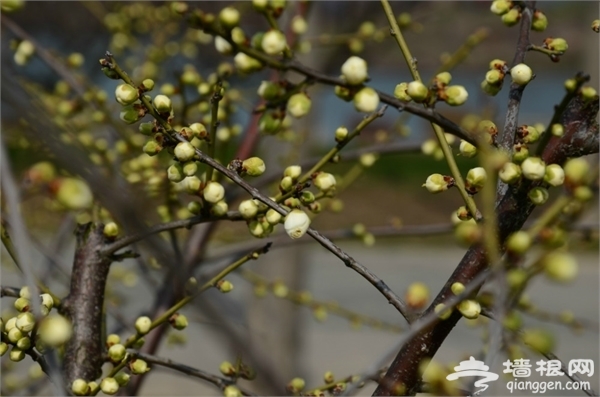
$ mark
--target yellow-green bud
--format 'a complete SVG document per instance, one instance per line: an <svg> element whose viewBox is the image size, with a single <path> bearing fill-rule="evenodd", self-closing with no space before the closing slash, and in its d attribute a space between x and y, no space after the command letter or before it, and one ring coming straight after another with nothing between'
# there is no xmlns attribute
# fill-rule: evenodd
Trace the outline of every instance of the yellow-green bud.
<svg viewBox="0 0 600 397"><path fill-rule="evenodd" d="M172 104L170 98L165 95L157 95L153 100L153 105L159 113L167 113L171 111L172 109Z"/></svg>
<svg viewBox="0 0 600 397"><path fill-rule="evenodd" d="M306 384L304 379L296 377L297 378L294 378L289 382L287 386L287 390L294 394L298 394L298 393L302 392Z"/></svg>
<svg viewBox="0 0 600 397"><path fill-rule="evenodd" d="M34 315L30 312L23 312L25 313L20 313L17 317L16 323L15 324L16 328L25 333L29 332L34 328L35 324L35 319Z"/></svg>
<svg viewBox="0 0 600 397"><path fill-rule="evenodd" d="M480 227L475 223L471 221L464 221L460 223L456 226L454 234L458 242L464 245L470 245L476 243L480 241L482 236L482 231Z"/></svg>
<svg viewBox="0 0 600 397"><path fill-rule="evenodd" d="M594 194L590 187L588 186L582 185L584 186L577 186L573 191L573 197L577 200L581 202L585 202L590 200L593 196Z"/></svg>
<svg viewBox="0 0 600 397"><path fill-rule="evenodd" d="M204 188L203 192L203 196L206 201L210 203L216 203L220 201L224 198L225 192L224 188L219 182L209 181Z"/></svg>
<svg viewBox="0 0 600 397"><path fill-rule="evenodd" d="M438 316L440 319L445 320L450 317L452 313L452 309L447 307L444 303L440 303L435 306L434 311Z"/></svg>
<svg viewBox="0 0 600 397"><path fill-rule="evenodd" d="M490 70L486 73L485 80L488 84L493 85L500 85L503 83L504 75L500 70L496 69L491 69L493 70Z"/></svg>
<svg viewBox="0 0 600 397"><path fill-rule="evenodd" d="M439 193L445 191L450 187L454 185L454 181L453 178L441 175L436 173L437 174L432 174L428 177L426 181L422 186L426 188L430 193Z"/></svg>
<svg viewBox="0 0 600 397"><path fill-rule="evenodd" d="M198 170L198 166L196 162L194 161L189 161L182 164L182 171L185 176L194 176Z"/></svg>
<svg viewBox="0 0 600 397"><path fill-rule="evenodd" d="M70 321L61 315L56 315L52 316L48 316L41 320L38 330L38 335L40 340L44 345L54 347L60 346L69 340L72 334L72 325Z"/></svg>
<svg viewBox="0 0 600 397"><path fill-rule="evenodd" d="M526 252L530 248L532 244L532 240L531 236L526 232L521 230L511 234L506 241L506 249L510 252L516 254L522 254Z"/></svg>
<svg viewBox="0 0 600 397"><path fill-rule="evenodd" d="M87 395L90 390L90 388L88 384L85 380L81 379L78 379L74 380L71 386L71 390L75 396L83 396Z"/></svg>
<svg viewBox="0 0 600 397"><path fill-rule="evenodd" d="M514 8L502 15L501 19L503 23L507 26L512 26L516 25L519 21L521 17L521 13L520 12L517 8Z"/></svg>
<svg viewBox="0 0 600 397"><path fill-rule="evenodd" d="M525 344L542 353L551 353L554 349L554 338L548 331L540 329L528 329L524 330L522 338Z"/></svg>
<svg viewBox="0 0 600 397"><path fill-rule="evenodd" d="M215 46L215 49L220 53L226 55L231 53L233 49L232 45L225 39L223 37L219 36L215 36L214 42Z"/></svg>
<svg viewBox="0 0 600 397"><path fill-rule="evenodd" d="M366 168L370 167L377 161L378 157L378 156L373 153L364 153L359 157L359 161L362 166Z"/></svg>
<svg viewBox="0 0 600 397"><path fill-rule="evenodd" d="M265 33L262 38L261 47L264 52L270 55L276 55L280 53L285 49L287 44L285 35L281 31L273 29Z"/></svg>
<svg viewBox="0 0 600 397"><path fill-rule="evenodd" d="M512 80L519 85L525 85L530 82L533 76L533 73L530 67L525 64L521 63L512 67L510 71Z"/></svg>
<svg viewBox="0 0 600 397"><path fill-rule="evenodd" d="M546 167L545 163L541 158L537 157L528 157L522 162L521 167L522 173L524 177L530 180L539 180L543 178L545 174Z"/></svg>
<svg viewBox="0 0 600 397"><path fill-rule="evenodd" d="M281 221L282 217L283 216L273 209L269 209L266 214L265 216L267 221L268 222L273 225L277 224Z"/></svg>
<svg viewBox="0 0 600 397"><path fill-rule="evenodd" d="M226 376L235 376L237 372L234 365L228 361L224 361L220 364L219 369L222 374Z"/></svg>
<svg viewBox="0 0 600 397"><path fill-rule="evenodd" d="M430 293L429 289L425 283L419 282L415 282L410 284L405 294L405 300L408 305L413 309L419 309L424 308L428 301Z"/></svg>
<svg viewBox="0 0 600 397"><path fill-rule="evenodd" d="M553 51L564 52L568 49L568 45L565 39L561 38L546 38L548 39L544 40L544 44L549 50Z"/></svg>
<svg viewBox="0 0 600 397"><path fill-rule="evenodd" d="M147 142L146 143L143 148L143 152L150 156L153 156L157 154L162 150L162 146L161 146L156 142L157 141L151 140Z"/></svg>
<svg viewBox="0 0 600 397"><path fill-rule="evenodd" d="M459 147L459 150L462 156L469 158L474 157L477 153L477 148L473 145L465 140L461 140Z"/></svg>
<svg viewBox="0 0 600 397"><path fill-rule="evenodd" d="M10 329L7 333L7 337L9 341L13 343L17 343L19 339L20 339L24 336L22 331L19 328L15 327Z"/></svg>
<svg viewBox="0 0 600 397"><path fill-rule="evenodd" d="M107 377L102 380L100 386L100 388L104 394L112 395L116 394L119 389L119 385L117 381L113 378L111 377Z"/></svg>
<svg viewBox="0 0 600 397"><path fill-rule="evenodd" d="M262 81L257 91L257 94L264 99L271 100L279 98L284 92L284 91L281 85L275 82L269 81Z"/></svg>
<svg viewBox="0 0 600 397"><path fill-rule="evenodd" d="M332 174L324 172L320 172L314 177L313 182L318 189L323 192L327 192L335 188L336 184L336 179Z"/></svg>
<svg viewBox="0 0 600 397"><path fill-rule="evenodd" d="M10 352L9 355L9 359L14 362L18 362L23 360L25 357L25 352L17 347L13 347Z"/></svg>
<svg viewBox="0 0 600 397"><path fill-rule="evenodd" d="M227 28L231 29L239 24L240 18L240 14L238 10L233 7L230 6L223 8L219 14L219 20L222 25Z"/></svg>
<svg viewBox="0 0 600 397"><path fill-rule="evenodd" d="M22 297L15 299L14 305L15 309L20 312L25 312L29 310L30 310L30 300L26 298Z"/></svg>
<svg viewBox="0 0 600 397"><path fill-rule="evenodd" d="M154 126L152 122L145 122L140 124L138 128L139 132L143 134L143 135L150 136L154 131Z"/></svg>
<svg viewBox="0 0 600 397"><path fill-rule="evenodd" d="M154 88L155 84L154 80L150 79L144 79L142 82L142 87L145 92L151 91Z"/></svg>
<svg viewBox="0 0 600 397"><path fill-rule="evenodd" d="M136 359L132 361L131 361L129 365L129 367L132 373L136 375L144 374L150 370L146 361L140 359Z"/></svg>
<svg viewBox="0 0 600 397"><path fill-rule="evenodd" d="M444 85L448 85L451 81L452 77L450 73L448 72L444 72L440 73L435 76L435 80Z"/></svg>
<svg viewBox="0 0 600 397"><path fill-rule="evenodd" d="M563 184L565 177L564 171L560 165L556 164L551 164L546 167L544 181L550 185L555 187Z"/></svg>
<svg viewBox="0 0 600 397"><path fill-rule="evenodd" d="M178 313L176 313L170 317L169 321L172 327L178 330L182 330L186 328L188 325L188 320L186 316L182 314Z"/></svg>
<svg viewBox="0 0 600 397"><path fill-rule="evenodd" d="M355 95L353 99L353 103L357 111L364 112L368 113L376 110L379 104L380 99L377 93L373 88L369 87L365 87L358 91Z"/></svg>
<svg viewBox="0 0 600 397"><path fill-rule="evenodd" d="M126 373L121 371L114 376L114 378L117 382L120 387L124 387L125 386L129 383L130 377L130 375Z"/></svg>
<svg viewBox="0 0 600 397"><path fill-rule="evenodd" d="M183 179L184 188L187 193L195 195L200 189L202 183L198 177L194 176L188 176Z"/></svg>
<svg viewBox="0 0 600 397"><path fill-rule="evenodd" d="M258 206L255 202L254 200L243 200L239 205L238 210L245 219L250 219L257 215L258 210Z"/></svg>
<svg viewBox="0 0 600 397"><path fill-rule="evenodd" d="M106 342L106 346L109 348L114 345L120 343L120 336L116 334L109 334L107 337Z"/></svg>
<svg viewBox="0 0 600 397"><path fill-rule="evenodd" d="M292 239L296 239L301 237L305 234L309 227L311 222L307 214L303 211L298 209L294 209L288 213L285 219L284 226L286 232Z"/></svg>
<svg viewBox="0 0 600 397"><path fill-rule="evenodd" d="M497 95L501 90L502 89L502 85L496 85L490 84L485 80L483 81L482 81L480 87L481 85L482 90L488 95L493 96Z"/></svg>
<svg viewBox="0 0 600 397"><path fill-rule="evenodd" d="M234 58L234 64L236 68L240 71L244 73L250 73L257 70L261 69L263 65L260 61L242 52L238 52Z"/></svg>
<svg viewBox="0 0 600 397"><path fill-rule="evenodd" d="M563 168L565 174L565 178L570 184L577 185L584 183L589 174L590 170L589 163L585 159L581 158L574 158L569 160L565 163Z"/></svg>
<svg viewBox="0 0 600 397"><path fill-rule="evenodd" d="M470 300L465 300L461 302L457 305L457 308L465 318L470 319L475 319L479 317L481 311L481 307L478 301L468 299Z"/></svg>
<svg viewBox="0 0 600 397"><path fill-rule="evenodd" d="M521 163L526 159L529 157L529 152L528 147L524 144L517 144L512 148L514 149L513 156L513 162L517 163Z"/></svg>
<svg viewBox="0 0 600 397"><path fill-rule="evenodd" d="M581 88L581 96L585 101L589 101L595 99L597 96L597 92L593 87L589 86L585 86Z"/></svg>
<svg viewBox="0 0 600 397"><path fill-rule="evenodd" d="M510 0L494 0L491 5L490 9L494 14L498 15L502 15L508 12L511 8L512 4Z"/></svg>
<svg viewBox="0 0 600 397"><path fill-rule="evenodd" d="M139 112L129 105L128 107L123 108L123 109L119 114L119 118L124 122L128 124L132 124L136 122L140 119L139 114Z"/></svg>
<svg viewBox="0 0 600 397"><path fill-rule="evenodd" d="M564 134L564 129L562 125L557 123L551 126L551 133L553 136L562 137Z"/></svg>
<svg viewBox="0 0 600 397"><path fill-rule="evenodd" d="M429 95L429 91L427 87L423 83L419 81L413 81L407 84L406 94L410 96L410 98L416 102L420 103L425 101Z"/></svg>
<svg viewBox="0 0 600 397"><path fill-rule="evenodd" d="M456 282L451 285L451 290L453 294L458 296L459 295L464 292L465 288L464 284L459 282Z"/></svg>
<svg viewBox="0 0 600 397"><path fill-rule="evenodd" d="M135 328L138 334L140 335L144 335L148 333L151 329L152 320L148 317L146 316L142 316L138 318L137 318L135 322Z"/></svg>
<svg viewBox="0 0 600 397"><path fill-rule="evenodd" d="M115 97L118 103L124 106L130 105L137 101L139 97L139 93L137 89L132 86L128 84L121 84L116 87L115 92Z"/></svg>
<svg viewBox="0 0 600 397"><path fill-rule="evenodd" d="M250 176L260 176L265 172L266 168L264 161L258 157L252 157L243 161L242 166L245 173Z"/></svg>
<svg viewBox="0 0 600 397"><path fill-rule="evenodd" d="M359 57L355 56L350 56L344 63L341 68L342 76L348 84L355 85L361 84L368 79L367 62L363 59Z"/></svg>
<svg viewBox="0 0 600 397"><path fill-rule="evenodd" d="M518 132L522 138L523 142L526 143L533 143L537 141L540 137L541 133L538 129L533 126L530 126L524 125L518 128Z"/></svg>
<svg viewBox="0 0 600 397"><path fill-rule="evenodd" d="M450 86L445 88L444 92L447 97L445 98L446 103L452 106L459 106L465 103L468 97L468 93L464 87L459 85Z"/></svg>
<svg viewBox="0 0 600 397"><path fill-rule="evenodd" d="M109 222L104 226L103 231L104 236L108 238L116 238L119 233L119 229L118 225L114 222Z"/></svg>
<svg viewBox="0 0 600 397"><path fill-rule="evenodd" d="M108 350L108 355L110 359L113 363L119 363L125 358L126 352L125 346L121 344L113 344Z"/></svg>
<svg viewBox="0 0 600 397"><path fill-rule="evenodd" d="M211 214L218 217L226 215L228 210L228 204L223 200L220 201L212 205L211 210L210 209Z"/></svg>
<svg viewBox="0 0 600 397"><path fill-rule="evenodd" d="M545 30L546 29L548 24L548 20L545 14L538 10L536 10L533 15L532 24L532 30L541 32Z"/></svg>
<svg viewBox="0 0 600 397"><path fill-rule="evenodd" d="M574 256L566 252L558 251L553 251L545 256L542 260L542 264L546 275L553 280L563 282L571 281L578 275L578 264Z"/></svg>
<svg viewBox="0 0 600 397"><path fill-rule="evenodd" d="M196 154L194 146L188 142L179 142L174 150L175 157L181 162L186 162L192 160Z"/></svg>
<svg viewBox="0 0 600 397"><path fill-rule="evenodd" d="M222 280L218 282L216 287L223 293L227 293L232 291L234 287L232 283L230 281L226 280Z"/></svg>
<svg viewBox="0 0 600 397"><path fill-rule="evenodd" d="M240 390L237 386L233 385L228 385L230 386L226 386L223 390L223 396L226 397L241 397L242 395L241 391Z"/></svg>
<svg viewBox="0 0 600 397"><path fill-rule="evenodd" d="M396 85L394 91L394 97L402 101L407 102L411 101L413 99L407 93L408 83L404 82L401 83Z"/></svg>
<svg viewBox="0 0 600 397"><path fill-rule="evenodd" d="M599 33L600 31L600 19L597 19L593 21L591 27L594 32Z"/></svg>
<svg viewBox="0 0 600 397"><path fill-rule="evenodd" d="M476 167L469 170L466 177L466 189L472 194L478 191L482 188L485 183L487 179L487 175L485 169L482 167Z"/></svg>
<svg viewBox="0 0 600 397"><path fill-rule="evenodd" d="M336 142L341 142L345 141L348 135L348 130L346 127L342 126L341 126L337 128L335 132L335 138Z"/></svg>
<svg viewBox="0 0 600 397"><path fill-rule="evenodd" d="M0 9L5 13L10 13L16 11L20 9L24 6L25 2L22 0L4 0L0 2Z"/></svg>
<svg viewBox="0 0 600 397"><path fill-rule="evenodd" d="M548 200L549 196L548 190L542 187L536 187L532 189L531 189L528 194L529 199L536 205L542 205Z"/></svg>

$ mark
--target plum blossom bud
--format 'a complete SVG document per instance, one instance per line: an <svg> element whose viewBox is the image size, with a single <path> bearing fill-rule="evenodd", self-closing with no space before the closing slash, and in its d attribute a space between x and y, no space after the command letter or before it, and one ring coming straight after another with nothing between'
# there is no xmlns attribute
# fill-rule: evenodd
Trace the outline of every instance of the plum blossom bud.
<svg viewBox="0 0 600 397"><path fill-rule="evenodd" d="M530 235L525 231L521 230L511 234L506 241L506 249L510 252L517 254L522 254L526 252L530 248L532 244L532 239Z"/></svg>
<svg viewBox="0 0 600 397"><path fill-rule="evenodd" d="M441 175L441 174L436 173L430 175L422 186L426 188L430 193L439 193L446 190L454 185L454 179L450 177Z"/></svg>
<svg viewBox="0 0 600 397"><path fill-rule="evenodd" d="M288 213L285 219L284 226L286 232L292 239L296 239L301 237L305 234L308 229L310 225L310 219L306 213L301 210L295 209Z"/></svg>
<svg viewBox="0 0 600 397"><path fill-rule="evenodd" d="M546 16L542 11L536 10L533 15L532 24L532 30L541 32L545 30L546 29L548 24L548 20Z"/></svg>
<svg viewBox="0 0 600 397"><path fill-rule="evenodd" d="M474 157L477 153L477 148L473 145L465 140L461 140L459 147L459 150L462 156L465 157L469 158Z"/></svg>
<svg viewBox="0 0 600 397"><path fill-rule="evenodd" d="M522 172L524 177L531 180L539 180L543 178L545 174L546 167L545 163L541 158L537 157L529 157L523 161L521 165Z"/></svg>
<svg viewBox="0 0 600 397"><path fill-rule="evenodd" d="M505 163L499 172L499 177L502 182L509 184L515 183L520 179L521 175L521 168L517 164L511 162Z"/></svg>
<svg viewBox="0 0 600 397"><path fill-rule="evenodd" d="M285 35L281 31L277 30L270 30L264 34L262 39L261 46L264 52L270 55L275 55L281 53L285 49L287 45Z"/></svg>
<svg viewBox="0 0 600 397"><path fill-rule="evenodd" d="M461 302L457 305L457 308L465 318L470 319L474 319L478 318L481 311L481 307L478 301L468 299L470 300L465 300Z"/></svg>
<svg viewBox="0 0 600 397"><path fill-rule="evenodd" d="M135 325L136 330L140 335L144 335L148 333L150 329L152 322L150 318L146 316L141 316L136 320Z"/></svg>
<svg viewBox="0 0 600 397"><path fill-rule="evenodd" d="M376 91L372 88L368 87L365 87L358 91L355 95L353 99L354 106L358 111L367 113L372 112L376 110L379 104L380 99Z"/></svg>
<svg viewBox="0 0 600 397"><path fill-rule="evenodd" d="M238 208L239 211L244 218L247 219L253 218L257 214L258 210L258 207L254 200L245 200L240 203L240 204Z"/></svg>
<svg viewBox="0 0 600 397"><path fill-rule="evenodd" d="M139 98L139 94L137 89L132 86L128 84L121 84L116 87L115 92L115 97L118 103L124 106L127 106L132 104Z"/></svg>
<svg viewBox="0 0 600 397"><path fill-rule="evenodd" d="M319 172L321 173L317 174L313 180L314 185L323 192L331 191L329 190L333 189L336 185L336 179L332 174L324 172Z"/></svg>
<svg viewBox="0 0 600 397"><path fill-rule="evenodd" d="M282 217L283 216L273 209L269 209L266 213L265 217L267 221L268 222L273 225L277 224L281 221Z"/></svg>
<svg viewBox="0 0 600 397"><path fill-rule="evenodd" d="M513 8L506 13L502 15L501 19L503 23L507 26L512 26L516 25L519 21L521 17L521 13L520 12L517 8Z"/></svg>
<svg viewBox="0 0 600 397"><path fill-rule="evenodd" d="M344 63L341 68L342 76L348 84L355 85L361 84L368 79L367 66L367 62L363 59L359 57L355 56L350 56Z"/></svg>
<svg viewBox="0 0 600 397"><path fill-rule="evenodd" d="M88 384L85 380L81 379L78 379L74 380L71 386L71 390L75 396L83 396L87 395L90 389L89 385Z"/></svg>
<svg viewBox="0 0 600 397"><path fill-rule="evenodd" d="M174 150L175 157L181 162L186 162L192 160L196 154L194 146L188 142L179 142Z"/></svg>
<svg viewBox="0 0 600 397"><path fill-rule="evenodd" d="M567 282L572 280L578 275L578 264L573 255L566 252L558 251L553 251L545 256L542 260L542 262L544 269L546 275L553 280L563 282Z"/></svg>
<svg viewBox="0 0 600 397"><path fill-rule="evenodd" d="M220 36L215 36L215 42L214 40L216 50L220 53L226 55L231 53L233 49L232 45L225 39Z"/></svg>
<svg viewBox="0 0 600 397"><path fill-rule="evenodd" d="M219 14L219 20L222 25L227 28L230 29L238 25L240 18L240 14L238 10L230 6L223 8Z"/></svg>
<svg viewBox="0 0 600 397"><path fill-rule="evenodd" d="M413 101L420 103L425 101L429 94L429 90L422 82L418 81L413 81L409 83L407 87L406 92L410 97Z"/></svg>
<svg viewBox="0 0 600 397"><path fill-rule="evenodd" d="M464 87L459 85L450 86L445 88L444 92L447 97L445 100L448 105L455 106L459 106L465 103L468 97L468 93Z"/></svg>
<svg viewBox="0 0 600 397"><path fill-rule="evenodd" d="M481 189L485 183L487 176L485 169L482 167L476 167L469 170L466 177L466 188L471 194L475 193Z"/></svg>
<svg viewBox="0 0 600 397"><path fill-rule="evenodd" d="M581 158L574 158L567 161L564 165L565 179L571 184L578 185L584 183L586 179L589 174L590 168L589 163L585 159Z"/></svg>
<svg viewBox="0 0 600 397"><path fill-rule="evenodd" d="M206 201L210 203L216 203L223 199L225 194L224 188L219 182L209 181L204 188L203 192L203 196Z"/></svg>
<svg viewBox="0 0 600 397"><path fill-rule="evenodd" d="M242 162L242 167L245 173L250 176L260 176L265 172L266 168L264 161L258 157L252 157L247 159Z"/></svg>
<svg viewBox="0 0 600 397"><path fill-rule="evenodd" d="M494 14L498 15L502 15L506 13L510 10L511 6L511 1L509 0L494 0L491 5L490 9Z"/></svg>
<svg viewBox="0 0 600 397"><path fill-rule="evenodd" d="M304 93L298 93L291 96L288 101L286 109L289 114L296 118L300 118L305 116L310 111L312 103L309 97Z"/></svg>
<svg viewBox="0 0 600 397"><path fill-rule="evenodd" d="M549 196L548 190L542 187L536 187L532 189L531 189L528 194L529 199L536 205L542 205L548 200Z"/></svg>
<svg viewBox="0 0 600 397"><path fill-rule="evenodd" d="M413 99L407 93L408 83L404 82L401 83L396 85L395 89L394 90L394 97L402 101L407 102L411 101Z"/></svg>
<svg viewBox="0 0 600 397"><path fill-rule="evenodd" d="M561 166L557 164L551 164L546 167L544 178L544 181L550 185L555 187L562 185L565 179L565 173Z"/></svg>
<svg viewBox="0 0 600 397"><path fill-rule="evenodd" d="M164 95L160 94L162 95L157 95L153 100L153 105L159 113L167 113L171 111L172 109L172 105L171 100L168 96Z"/></svg>
<svg viewBox="0 0 600 397"><path fill-rule="evenodd" d="M516 65L510 70L512 81L520 85L525 85L533 78L533 73L530 67L525 64L521 63L521 64Z"/></svg>
<svg viewBox="0 0 600 397"><path fill-rule="evenodd" d="M345 141L348 135L348 130L346 127L342 126L341 126L337 128L335 132L335 138L336 142L340 142Z"/></svg>

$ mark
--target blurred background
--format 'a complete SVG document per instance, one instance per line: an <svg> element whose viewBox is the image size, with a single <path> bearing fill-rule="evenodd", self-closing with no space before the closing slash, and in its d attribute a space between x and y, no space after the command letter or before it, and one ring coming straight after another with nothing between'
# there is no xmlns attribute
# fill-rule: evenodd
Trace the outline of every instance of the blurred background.
<svg viewBox="0 0 600 397"><path fill-rule="evenodd" d="M64 132L56 121L64 103L83 108L90 107L72 89L62 93L66 79L39 54L45 51L87 91L105 90L108 100L97 110L107 115L90 124L74 122L75 136L91 136L92 143L104 139L112 149L123 136L137 135L137 125L127 126L117 119L121 107L112 98L117 83L101 73L98 61L108 49L136 82L152 77L159 91L178 85L181 73L191 65L206 82L216 70L231 68L232 56L218 53L211 38L187 27L185 20L173 14L171 3L157 2L27 2L22 10L2 16L2 136L13 173L22 188L24 217L33 242L32 266L59 295L66 294L74 246L74 223L89 220L89 214L59 212L50 193L29 188L26 171L36 162L50 160L71 175L83 176L108 209L111 195L118 195L122 186L116 176L83 169L112 169L104 163L95 164L92 153L98 152L97 145L71 145L58 152ZM338 379L361 373L396 344L406 323L374 288L308 237L293 242L276 234L262 241L250 237L244 222L218 222L196 274L199 279L267 241L274 241L272 252L243 267L253 272L230 275L236 289L227 295L211 290L183 311L192 322L184 332L171 331L155 354L216 374L221 361L247 360L259 372L256 381L241 383L249 390L269 395L283 394L286 382L297 375L306 379L308 389L323 385L323 373L331 370ZM372 167L362 167L354 182L328 203L312 223L402 296L411 282L424 282L434 298L466 251L453 239L450 214L463 203L456 190L433 196L420 186L432 172L449 173L446 162L421 153L421 144L434 136L429 123L388 108L384 116L373 123L341 153L342 161L324 168L337 176L348 175L358 161L344 161L344 153L384 145L399 148L380 155ZM508 94L507 86L495 97L486 96L479 87L492 59L513 60L519 27L508 28L489 10L490 2L401 2L391 2L424 80L431 78L467 42L467 56L451 70L454 84L464 85L470 94L466 105L456 108L439 103L438 112L469 129L481 119L491 119L502 129ZM391 94L398 83L412 80L395 41L391 38L380 2L319 1L311 3L289 2L278 23L284 29L298 13L304 13L308 30L295 38L298 61L334 77L351 54L368 60L371 86ZM540 278L528 293L539 315L523 315L524 325L549 329L557 336L556 354L564 360L590 358L599 366L598 202L596 196L574 227L569 245L580 261L580 275L574 283L560 286ZM598 88L599 42L589 25L600 14L598 2L550 1L536 4L550 20L546 32L531 32L531 41L540 46L546 37L564 37L570 46L557 64L541 53L528 53L526 61L537 75L525 90L518 123L547 125L564 94L563 82L580 71L591 74L590 86ZM352 129L363 119L350 103L340 101L330 86L314 85L307 90L314 103L308 117L295 121L284 135L262 136L252 153L266 159L268 175L256 182L268 196L278 192L269 176L280 174L285 166L319 158L334 145L334 130L342 125ZM152 255L145 252L142 265L132 259L112 265L107 297L110 309L109 328L127 336L137 315L149 313L165 271ZM267 69L248 75L232 74L227 81L236 92L233 111L223 126L238 132L218 147L223 162L228 162L257 122L251 111L261 102L256 92L259 83L278 75ZM139 395L220 395L216 387L156 366L142 385ZM436 357L443 365L455 366L460 361L481 354L487 325L461 321ZM28 359L16 365L3 358L2 395L51 394L45 382L30 379ZM250 2L188 2L190 8L215 13L232 4L242 13L241 27L250 35L269 28L265 18L253 10ZM159 197L147 197L143 184L137 184L125 201L143 214L145 224L160 224ZM20 286L24 282L3 248L2 255L2 285ZM541 320L540 313L559 314L568 309L586 325L576 328ZM33 39L40 48L24 66L15 63L14 52L24 38ZM300 305L276 296L282 285L293 291L309 291L317 305ZM247 196L228 184L230 210ZM203 121L207 112L200 105L190 108L189 121ZM141 153L139 146L117 157L115 168ZM80 67L68 69L69 55L79 52L85 60ZM463 173L478 164L476 159L456 158ZM508 394L503 381L497 381L487 395ZM190 102L199 95L195 87L183 87L182 91ZM364 226L370 237L361 239L351 231ZM297 83L301 77L292 73L278 76ZM12 308L5 297L2 301L3 318ZM357 393L369 396L375 386L371 383ZM194 232L183 230L177 234L183 242ZM372 23L376 32L365 36L366 22ZM594 389L599 389L597 372L590 380ZM501 373L500 360L489 370ZM44 114L31 98L42 100ZM113 207L124 205L122 196ZM183 103L174 97L175 107Z"/></svg>

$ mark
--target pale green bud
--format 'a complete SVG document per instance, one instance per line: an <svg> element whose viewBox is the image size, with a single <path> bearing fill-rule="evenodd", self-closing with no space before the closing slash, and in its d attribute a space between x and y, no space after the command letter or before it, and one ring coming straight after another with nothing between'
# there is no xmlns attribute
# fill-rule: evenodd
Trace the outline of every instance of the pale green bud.
<svg viewBox="0 0 600 397"><path fill-rule="evenodd" d="M206 201L210 203L216 203L220 201L224 198L225 192L224 188L219 182L209 181L204 188L203 192L203 196Z"/></svg>
<svg viewBox="0 0 600 397"><path fill-rule="evenodd" d="M121 84L116 87L115 92L115 97L118 103L124 106L130 105L137 101L139 97L139 93L137 89L132 86L128 84Z"/></svg>
<svg viewBox="0 0 600 397"><path fill-rule="evenodd" d="M521 63L522 64L515 65L510 71L511 77L514 82L520 85L525 85L530 82L533 76L533 73L530 67L525 64Z"/></svg>
<svg viewBox="0 0 600 397"><path fill-rule="evenodd" d="M355 85L361 84L368 79L367 62L363 59L359 57L355 56L350 56L344 63L341 68L342 76L348 84Z"/></svg>
<svg viewBox="0 0 600 397"><path fill-rule="evenodd" d="M376 91L372 88L368 87L364 87L354 95L353 102L356 110L367 113L372 112L376 110L379 104L379 97Z"/></svg>

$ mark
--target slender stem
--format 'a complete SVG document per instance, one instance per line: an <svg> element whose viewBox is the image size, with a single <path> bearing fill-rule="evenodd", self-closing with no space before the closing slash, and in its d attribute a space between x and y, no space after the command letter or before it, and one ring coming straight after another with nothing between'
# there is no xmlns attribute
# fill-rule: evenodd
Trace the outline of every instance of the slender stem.
<svg viewBox="0 0 600 397"><path fill-rule="evenodd" d="M216 131L219 124L218 115L219 103L223 97L222 92L222 82L219 80L215 85L213 95L210 100L211 104L211 117L210 130L208 142L208 155L212 158L214 158L216 142ZM209 167L206 178L206 182L211 181L213 176L213 168Z"/></svg>
<svg viewBox="0 0 600 397"><path fill-rule="evenodd" d="M469 210L476 220L480 220L480 215L473 199L468 193L465 188L465 184L457 164L454 157L450 146L446 140L443 129L432 121L432 126L452 175L455 181L455 185ZM411 54L409 48L404 39L388 0L380 0L391 28L391 33L397 42L414 80L420 82L422 81L419 74L416 60Z"/></svg>

